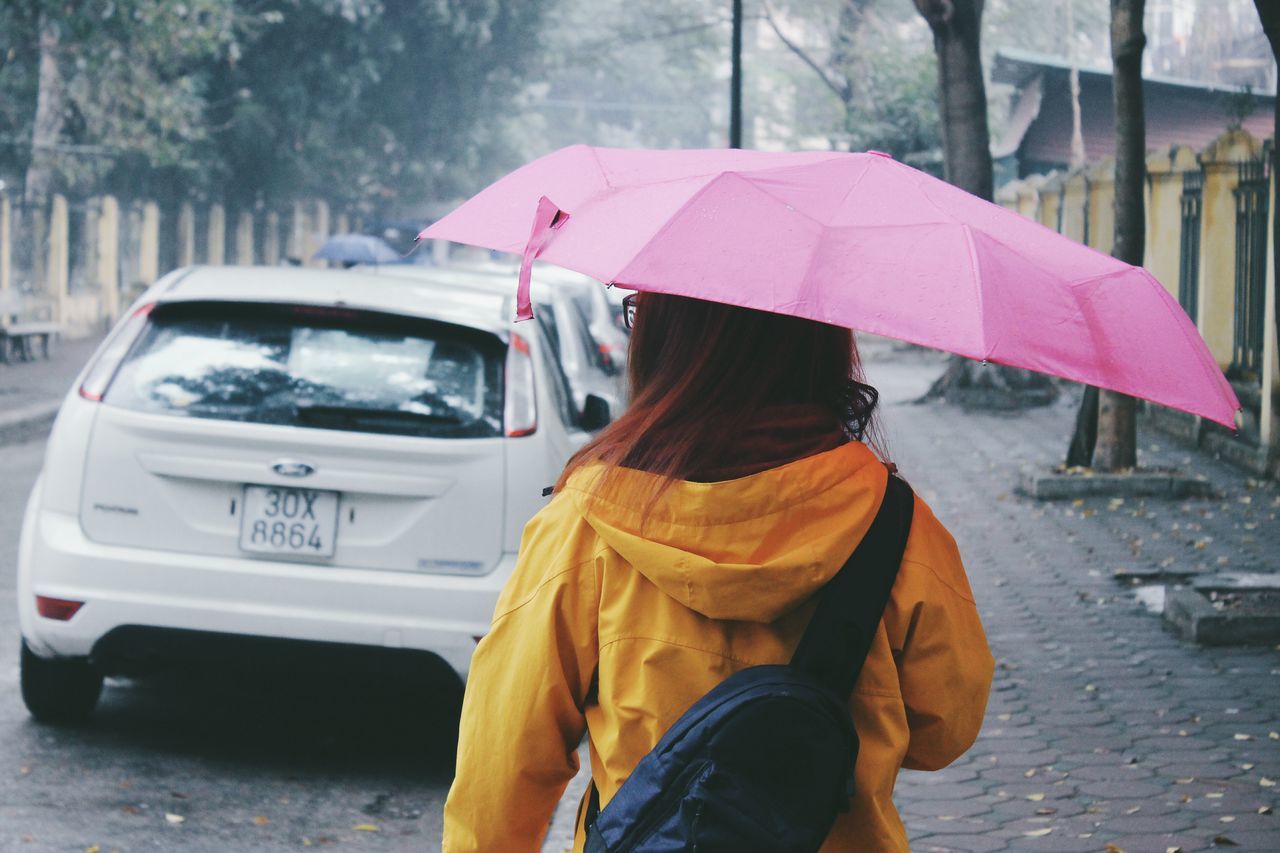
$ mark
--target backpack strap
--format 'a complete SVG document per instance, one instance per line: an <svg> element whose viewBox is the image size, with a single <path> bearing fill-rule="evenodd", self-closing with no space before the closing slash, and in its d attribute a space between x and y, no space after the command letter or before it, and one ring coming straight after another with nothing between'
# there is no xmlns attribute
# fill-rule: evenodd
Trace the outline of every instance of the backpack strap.
<svg viewBox="0 0 1280 853"><path fill-rule="evenodd" d="M890 473L880 507L868 531L839 572L823 588L818 606L792 658L791 665L817 678L842 697L851 693L873 642L901 563L914 511L914 492L903 480Z"/></svg>

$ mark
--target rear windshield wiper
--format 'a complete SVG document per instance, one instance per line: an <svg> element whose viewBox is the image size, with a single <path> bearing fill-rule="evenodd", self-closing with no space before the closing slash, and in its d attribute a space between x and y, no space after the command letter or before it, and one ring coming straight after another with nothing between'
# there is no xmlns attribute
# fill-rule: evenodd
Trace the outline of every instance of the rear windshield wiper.
<svg viewBox="0 0 1280 853"><path fill-rule="evenodd" d="M356 427L402 427L406 425L460 425L466 422L456 414L440 414L391 409L377 409L355 406L312 404L296 404L295 410L298 420L304 422L334 422Z"/></svg>

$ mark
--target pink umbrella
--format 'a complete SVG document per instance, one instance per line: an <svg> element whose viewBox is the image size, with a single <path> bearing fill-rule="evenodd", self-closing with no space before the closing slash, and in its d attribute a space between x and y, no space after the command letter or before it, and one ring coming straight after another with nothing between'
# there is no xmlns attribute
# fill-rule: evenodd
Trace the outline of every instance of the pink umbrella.
<svg viewBox="0 0 1280 853"><path fill-rule="evenodd" d="M603 149L578 145L549 154L502 178L420 233L421 238L445 239L523 255L516 318L531 317L528 289L531 262L541 259L625 288L682 295L812 319L956 353L969 358L1028 369L1126 393L1232 426L1239 402L1194 325L1152 274L1094 250L879 153Z"/></svg>

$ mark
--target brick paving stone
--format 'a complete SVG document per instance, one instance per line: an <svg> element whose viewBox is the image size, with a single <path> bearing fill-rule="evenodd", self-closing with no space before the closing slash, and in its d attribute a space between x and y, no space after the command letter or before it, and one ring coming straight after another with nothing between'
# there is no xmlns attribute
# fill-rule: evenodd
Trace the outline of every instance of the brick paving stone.
<svg viewBox="0 0 1280 853"><path fill-rule="evenodd" d="M1037 818L1061 819L1080 815L1085 812L1084 805L1071 798L1046 800L1035 802L1022 798L1012 798L998 803L991 811L996 820L1029 820Z"/></svg>
<svg viewBox="0 0 1280 853"><path fill-rule="evenodd" d="M902 814L915 816L940 818L973 817L991 812L994 805L985 799L972 798L964 800L914 800L903 805Z"/></svg>
<svg viewBox="0 0 1280 853"><path fill-rule="evenodd" d="M1149 834L1172 833L1188 829L1196 823L1195 819L1189 815L1167 813L1162 815L1140 814L1126 815L1110 819L1107 823L1107 831L1126 834L1133 833Z"/></svg>
<svg viewBox="0 0 1280 853"><path fill-rule="evenodd" d="M939 786L919 786L915 791L912 802L943 801L957 801L964 800L987 793L989 786L976 781L972 781Z"/></svg>
<svg viewBox="0 0 1280 853"><path fill-rule="evenodd" d="M1249 851L1260 851L1260 853L1273 853L1276 849L1276 830L1242 831L1227 829L1218 834L1230 840L1235 846L1234 848L1222 846L1216 844L1205 849L1219 850L1234 849Z"/></svg>
<svg viewBox="0 0 1280 853"><path fill-rule="evenodd" d="M1104 781L1125 781L1150 779L1155 775L1154 771L1143 767L1136 764L1099 764L1080 767L1070 772L1072 777L1077 780Z"/></svg>
<svg viewBox="0 0 1280 853"><path fill-rule="evenodd" d="M1088 781L1079 785L1079 789L1082 794L1105 798L1155 798L1161 796L1165 790L1165 786L1154 782L1140 781Z"/></svg>
<svg viewBox="0 0 1280 853"><path fill-rule="evenodd" d="M1004 839L976 836L956 836L940 834L931 836L912 846L919 853L952 853L952 851L964 851L968 853L994 853L1008 848L1008 842Z"/></svg>
<svg viewBox="0 0 1280 853"><path fill-rule="evenodd" d="M902 770L898 778L907 784L923 788L927 788L931 786L947 786L979 779L977 769L962 761L937 771L927 772L923 771L907 770Z"/></svg>
<svg viewBox="0 0 1280 853"><path fill-rule="evenodd" d="M1244 772L1238 766L1221 763L1211 763L1182 762L1166 765L1161 768L1162 774L1176 778L1225 779L1234 778Z"/></svg>
<svg viewBox="0 0 1280 853"><path fill-rule="evenodd" d="M1027 770L1036 770L1037 775L1046 776L1050 778L1059 778L1063 775L1054 776L1045 768L1001 767L993 767L982 771L981 777L984 781L997 784L1006 783L1016 783L1032 777L1027 777Z"/></svg>
<svg viewBox="0 0 1280 853"><path fill-rule="evenodd" d="M1075 796L1078 788L1068 780L1046 781L1026 780L998 785L993 791L997 796L1002 795L1015 798L1023 798L1038 794L1043 796L1046 800Z"/></svg>
<svg viewBox="0 0 1280 853"><path fill-rule="evenodd" d="M1128 853L1161 853L1172 848L1179 849L1185 853L1213 848L1209 839L1184 832L1179 833L1123 835L1109 840L1116 847Z"/></svg>
<svg viewBox="0 0 1280 853"><path fill-rule="evenodd" d="M964 817L941 816L937 817L914 817L912 825L916 832L927 834L954 834L959 835L980 834L992 831L1000 827L1000 823L988 817Z"/></svg>
<svg viewBox="0 0 1280 853"><path fill-rule="evenodd" d="M1102 843L1094 839L1092 833L1088 833L1089 837L1081 838L1068 834L1033 837L1024 836L1014 840L1011 845L1011 849L1034 851L1051 851L1051 853L1095 853L1102 848Z"/></svg>
<svg viewBox="0 0 1280 853"><path fill-rule="evenodd" d="M1139 812L1146 814L1164 814L1181 810L1184 803L1172 797L1159 798L1117 799L1098 799L1090 795L1081 795L1086 803L1086 812L1107 819L1135 814Z"/></svg>

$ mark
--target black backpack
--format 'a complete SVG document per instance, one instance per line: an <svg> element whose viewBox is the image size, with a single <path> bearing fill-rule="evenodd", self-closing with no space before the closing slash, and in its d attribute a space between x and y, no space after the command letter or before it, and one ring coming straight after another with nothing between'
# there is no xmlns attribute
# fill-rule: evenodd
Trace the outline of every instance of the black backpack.
<svg viewBox="0 0 1280 853"><path fill-rule="evenodd" d="M868 533L827 587L790 663L750 667L733 674L690 707L647 754L602 811L593 784L586 819L586 853L617 853L669 851L817 851L840 813L848 808L859 741L849 713L848 699L871 646L899 568L913 514L914 495L904 481L890 475L884 499Z"/></svg>

